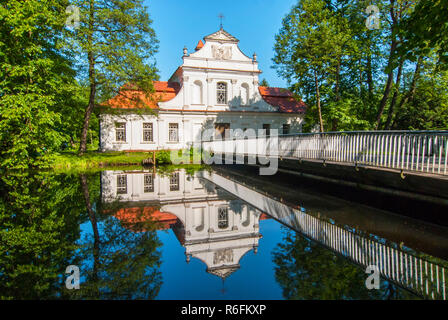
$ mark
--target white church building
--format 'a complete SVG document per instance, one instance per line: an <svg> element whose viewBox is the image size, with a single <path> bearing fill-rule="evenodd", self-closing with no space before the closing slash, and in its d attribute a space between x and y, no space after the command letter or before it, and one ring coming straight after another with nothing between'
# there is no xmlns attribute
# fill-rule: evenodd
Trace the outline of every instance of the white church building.
<svg viewBox="0 0 448 320"><path fill-rule="evenodd" d="M205 37L204 42L200 40L193 53L184 48L183 63L167 81L154 81L155 92L152 99L144 98L151 111L145 110L125 98L127 93L120 94L108 101L109 109L100 115L100 151L136 151L189 148L194 142L199 142L205 129L213 129L216 135L224 138L228 129L255 129L264 129L268 132L272 129L277 129L279 134L300 133L306 107L303 101L297 101L287 89L259 86L259 71L256 53L252 58L245 55L238 47L238 40L222 28L216 32Z"/></svg>

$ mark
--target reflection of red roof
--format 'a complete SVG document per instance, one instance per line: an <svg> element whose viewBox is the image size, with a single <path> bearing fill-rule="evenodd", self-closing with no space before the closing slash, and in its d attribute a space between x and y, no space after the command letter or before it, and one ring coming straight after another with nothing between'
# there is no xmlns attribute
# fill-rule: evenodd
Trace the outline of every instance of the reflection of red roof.
<svg viewBox="0 0 448 320"><path fill-rule="evenodd" d="M261 213L261 216L260 214L259 220L263 220L270 219L270 215L269 217L266 213Z"/></svg>
<svg viewBox="0 0 448 320"><path fill-rule="evenodd" d="M273 106L278 107L279 112L292 113L304 113L306 109L306 105L302 100L298 101L294 98L292 93L286 89L280 88L259 86L259 91L263 99L269 104Z"/></svg>
<svg viewBox="0 0 448 320"><path fill-rule="evenodd" d="M163 212L159 211L157 207L151 206L146 207L121 208L116 212L115 217L125 224L131 225L153 221L156 221L160 223L158 229L162 230L170 228L170 226L176 223L178 219L176 215L167 212Z"/></svg>
<svg viewBox="0 0 448 320"><path fill-rule="evenodd" d="M179 83L175 82L157 81L153 82L155 92L150 94L147 97L142 91L133 89L128 86L123 86L118 95L108 101L107 105L112 108L116 108L127 109L132 108L145 107L145 103L150 109L157 109L158 107L157 103L170 100L176 96L180 89ZM144 104L139 105L138 102L139 101L143 102Z"/></svg>

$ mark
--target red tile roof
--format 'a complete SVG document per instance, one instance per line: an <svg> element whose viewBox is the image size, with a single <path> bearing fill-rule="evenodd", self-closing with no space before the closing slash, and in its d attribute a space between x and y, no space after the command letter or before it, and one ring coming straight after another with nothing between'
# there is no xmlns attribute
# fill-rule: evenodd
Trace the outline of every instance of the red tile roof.
<svg viewBox="0 0 448 320"><path fill-rule="evenodd" d="M289 90L281 88L259 86L259 91L263 99L269 104L278 108L278 111L284 113L305 113L307 106L302 100L298 101L294 98L292 93Z"/></svg>
<svg viewBox="0 0 448 320"><path fill-rule="evenodd" d="M129 86L123 86L119 94L112 99L108 100L107 105L112 108L128 109L137 108L142 108L146 105L153 109L157 109L158 107L157 103L170 100L176 96L180 89L179 83L175 82L158 81L154 81L153 83L155 92L146 96L142 91L138 90L129 89L128 90Z"/></svg>
<svg viewBox="0 0 448 320"><path fill-rule="evenodd" d="M159 222L158 229L168 229L172 225L176 223L178 219L176 215L166 212L162 212L156 207L152 206L142 207L122 208L117 211L114 216L120 220L127 228L137 232L140 231L145 231L144 223L154 221ZM138 224L142 224L139 227Z"/></svg>
<svg viewBox="0 0 448 320"><path fill-rule="evenodd" d="M142 91L133 89L128 86L123 86L118 95L108 101L106 105L112 108L129 109L146 107L145 105L152 109L158 109L157 103L171 100L177 95L180 90L180 84L176 82L160 81L154 81L153 85L154 85L155 92L146 96ZM304 113L307 106L303 101L298 101L294 98L292 93L286 89L281 88L267 87L260 86L259 91L263 99L269 104L278 108L278 111L284 113Z"/></svg>
<svg viewBox="0 0 448 320"><path fill-rule="evenodd" d="M201 49L204 45L202 41L203 40L199 40L199 41L195 49L197 51Z"/></svg>

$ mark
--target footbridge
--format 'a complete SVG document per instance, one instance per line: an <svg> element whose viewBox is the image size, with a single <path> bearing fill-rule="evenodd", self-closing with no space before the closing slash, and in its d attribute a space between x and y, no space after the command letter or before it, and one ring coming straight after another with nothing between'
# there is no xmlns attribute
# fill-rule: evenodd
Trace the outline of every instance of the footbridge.
<svg viewBox="0 0 448 320"><path fill-rule="evenodd" d="M276 169L284 170L310 178L323 179L336 183L352 185L363 188L387 192L397 193L402 196L420 197L425 200L448 204L448 131L356 131L348 132L308 133L285 135L275 135L243 136L230 139L206 141L202 143L202 149L211 153L215 162L233 163L266 166L273 168L269 174L275 173Z"/></svg>

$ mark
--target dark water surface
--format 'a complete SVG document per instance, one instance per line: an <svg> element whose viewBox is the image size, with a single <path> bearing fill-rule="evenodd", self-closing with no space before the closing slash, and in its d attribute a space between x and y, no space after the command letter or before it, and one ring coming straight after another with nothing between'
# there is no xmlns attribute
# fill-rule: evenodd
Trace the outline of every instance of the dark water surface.
<svg viewBox="0 0 448 320"><path fill-rule="evenodd" d="M446 299L446 283L448 259L448 232L446 227L403 216L392 204L387 206L386 196L350 193L356 199L344 198L342 189L332 193L327 187L279 173L276 177L260 177L248 168L217 168L213 170L177 169L110 171L87 174L24 173L7 175L1 179L0 298L6 299L277 299ZM66 289L66 268L71 264L80 269L80 289ZM375 266L381 274L379 289L367 289L367 266ZM440 208L427 205L426 210L436 216ZM422 205L409 203L409 212ZM369 204L365 198L377 200Z"/></svg>

